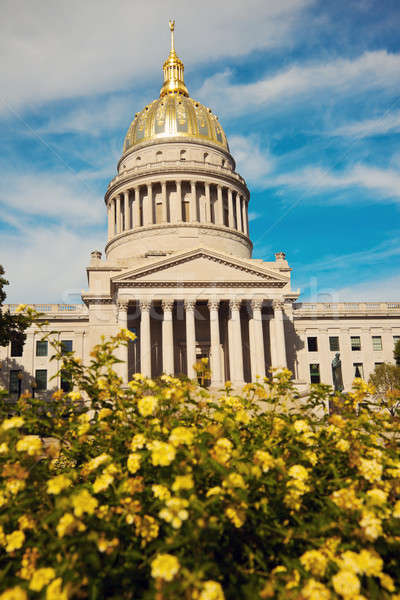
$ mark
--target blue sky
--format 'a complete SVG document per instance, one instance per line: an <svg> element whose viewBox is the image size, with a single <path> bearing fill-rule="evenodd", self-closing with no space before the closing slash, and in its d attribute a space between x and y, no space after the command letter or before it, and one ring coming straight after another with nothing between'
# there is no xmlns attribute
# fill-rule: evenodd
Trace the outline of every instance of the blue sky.
<svg viewBox="0 0 400 600"><path fill-rule="evenodd" d="M135 113L160 93L162 63L169 51L168 18L176 19L176 49L185 64L185 79L191 96L211 107L223 124L240 174L245 177L251 193L251 233L255 257L273 261L273 252L284 250L293 269L293 286L302 290L302 300L400 300L400 5L398 0L276 0L219 1L106 1L3 0L0 33L1 66L0 115L0 259L9 277L8 302L75 302L86 285L85 271L91 249L103 249L106 237L106 215L103 198L109 180L113 177L127 129Z"/></svg>

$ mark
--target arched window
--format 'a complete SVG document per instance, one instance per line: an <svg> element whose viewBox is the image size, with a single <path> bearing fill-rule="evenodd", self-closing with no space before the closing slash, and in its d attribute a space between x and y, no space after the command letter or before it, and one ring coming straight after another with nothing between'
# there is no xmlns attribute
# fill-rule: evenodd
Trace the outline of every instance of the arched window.
<svg viewBox="0 0 400 600"><path fill-rule="evenodd" d="M209 155L206 151L203 156L203 161L206 162L207 162L207 159Z"/></svg>

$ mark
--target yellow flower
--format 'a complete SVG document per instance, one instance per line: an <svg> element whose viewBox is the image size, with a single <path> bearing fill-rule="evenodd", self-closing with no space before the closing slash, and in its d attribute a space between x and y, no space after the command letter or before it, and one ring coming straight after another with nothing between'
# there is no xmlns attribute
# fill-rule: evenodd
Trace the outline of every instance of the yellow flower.
<svg viewBox="0 0 400 600"><path fill-rule="evenodd" d="M171 581L179 570L180 566L178 559L174 556L169 554L158 554L155 558L151 563L151 571L152 577L156 578L160 578L166 581Z"/></svg>
<svg viewBox="0 0 400 600"><path fill-rule="evenodd" d="M15 311L17 313L19 313L24 312L27 307L27 304L24 304L22 303L18 305Z"/></svg>
<svg viewBox="0 0 400 600"><path fill-rule="evenodd" d="M98 493L107 489L109 486L114 480L113 476L107 473L102 473L102 474L98 476L93 484L93 489L94 493Z"/></svg>
<svg viewBox="0 0 400 600"><path fill-rule="evenodd" d="M108 408L101 408L98 414L98 418L100 421L108 417L108 416L112 415L112 410Z"/></svg>
<svg viewBox="0 0 400 600"><path fill-rule="evenodd" d="M340 568L346 571L350 571L354 573L361 573L362 571L360 565L359 559L360 559L359 555L355 552L351 551L346 551L340 555L340 560L339 558L338 564Z"/></svg>
<svg viewBox="0 0 400 600"><path fill-rule="evenodd" d="M18 523L21 530L29 529L33 529L35 525L35 523L33 519L27 515L23 515L18 519Z"/></svg>
<svg viewBox="0 0 400 600"><path fill-rule="evenodd" d="M251 420L250 416L247 411L243 410L245 409L239 409L235 414L235 421L236 421L245 425L247 425L250 421Z"/></svg>
<svg viewBox="0 0 400 600"><path fill-rule="evenodd" d="M290 468L288 472L289 477L293 478L294 479L305 480L308 478L309 474L307 470L304 466L300 465L295 465L291 467Z"/></svg>
<svg viewBox="0 0 400 600"><path fill-rule="evenodd" d="M225 510L225 514L234 525L236 528L240 528L243 524L245 520L242 514L238 512L235 508L231 507L227 507Z"/></svg>
<svg viewBox="0 0 400 600"><path fill-rule="evenodd" d="M300 557L300 561L303 566L306 570L311 572L313 575L322 577L324 575L327 565L327 560L326 556L317 550L311 550L306 552Z"/></svg>
<svg viewBox="0 0 400 600"><path fill-rule="evenodd" d="M163 501L168 499L172 496L171 495L170 491L165 486L157 484L153 484L152 486L152 490L155 497Z"/></svg>
<svg viewBox="0 0 400 600"><path fill-rule="evenodd" d="M21 587L17 586L16 587L10 588L3 592L0 596L0 600L28 600L28 597L26 592Z"/></svg>
<svg viewBox="0 0 400 600"><path fill-rule="evenodd" d="M25 422L23 418L21 417L16 416L9 419L4 420L1 426L2 431L6 431L13 428L19 428L23 426Z"/></svg>
<svg viewBox="0 0 400 600"><path fill-rule="evenodd" d="M193 432L188 428L179 426L173 429L169 437L169 441L176 447L182 444L185 444L189 446L193 443Z"/></svg>
<svg viewBox="0 0 400 600"><path fill-rule="evenodd" d="M350 599L359 593L360 589L360 583L358 578L355 574L350 571L344 570L340 570L336 575L332 577L332 583L335 591L341 596L346 599Z"/></svg>
<svg viewBox="0 0 400 600"><path fill-rule="evenodd" d="M11 478L13 479L9 479L6 483L6 490L12 494L17 495L19 491L23 490L26 486L26 485L25 481L19 479Z"/></svg>
<svg viewBox="0 0 400 600"><path fill-rule="evenodd" d="M349 440L341 439L335 443L337 444L335 445L338 450L342 452L347 452L350 448L350 443L347 441Z"/></svg>
<svg viewBox="0 0 400 600"><path fill-rule="evenodd" d="M62 585L63 581L62 578L58 577L51 582L48 586L46 590L46 600L68 600L68 594L66 589L62 589Z"/></svg>
<svg viewBox="0 0 400 600"><path fill-rule="evenodd" d="M32 577L30 582L29 589L33 590L38 592L42 590L44 586L45 586L56 577L54 569L50 567L45 568L41 568L35 571Z"/></svg>
<svg viewBox="0 0 400 600"><path fill-rule="evenodd" d="M192 475L188 474L187 475L179 476L176 477L174 482L172 486L172 490L175 492L181 490L181 489L186 490L192 489L194 486Z"/></svg>
<svg viewBox="0 0 400 600"><path fill-rule="evenodd" d="M382 471L383 469L381 464L374 460L365 459L361 458L360 461L359 467L358 467L361 474L364 478L371 482L373 482L381 479Z"/></svg>
<svg viewBox="0 0 400 600"><path fill-rule="evenodd" d="M302 590L301 595L304 600L330 600L331 596L329 589L319 582L314 579L309 579L305 586Z"/></svg>
<svg viewBox="0 0 400 600"><path fill-rule="evenodd" d="M207 493L206 495L207 497L211 497L215 495L218 495L224 493L224 490L219 486L215 486L211 488L210 488Z"/></svg>
<svg viewBox="0 0 400 600"><path fill-rule="evenodd" d="M181 526L183 521L188 519L189 515L188 511L186 509L189 503L186 499L173 497L165 501L167 506L159 512L159 516L166 521L171 524L174 529L179 529Z"/></svg>
<svg viewBox="0 0 400 600"><path fill-rule="evenodd" d="M61 538L66 534L71 533L76 523L76 521L74 517L71 513L65 513L60 519L56 527L58 536Z"/></svg>
<svg viewBox="0 0 400 600"><path fill-rule="evenodd" d="M377 488L373 488L373 489L367 491L367 499L370 505L381 506L386 502L388 494L386 492L382 490Z"/></svg>
<svg viewBox="0 0 400 600"><path fill-rule="evenodd" d="M307 421L300 419L294 422L293 426L296 432L300 433L307 432L311 431L310 425Z"/></svg>
<svg viewBox="0 0 400 600"><path fill-rule="evenodd" d="M1 490L0 492L0 507L1 507L8 502L7 501L7 500L3 492Z"/></svg>
<svg viewBox="0 0 400 600"><path fill-rule="evenodd" d="M68 393L68 397L73 401L77 401L81 399L82 397L80 392L78 391L73 391Z"/></svg>
<svg viewBox="0 0 400 600"><path fill-rule="evenodd" d="M25 535L23 531L19 530L16 530L6 536L6 545L5 549L8 553L12 552L17 549L19 549L23 546L25 539Z"/></svg>
<svg viewBox="0 0 400 600"><path fill-rule="evenodd" d="M148 515L144 515L143 519L138 518L136 522L136 535L140 535L143 538L144 542L148 542L158 537L159 527L156 521L153 517Z"/></svg>
<svg viewBox="0 0 400 600"><path fill-rule="evenodd" d="M376 553L370 551L366 549L362 549L360 553L358 559L358 563L360 570L360 572L365 574L368 576L380 576L383 566L383 561L381 557Z"/></svg>
<svg viewBox="0 0 400 600"><path fill-rule="evenodd" d="M231 441L226 438L221 438L214 444L213 451L213 455L217 461L224 464L228 462L231 456L233 445Z"/></svg>
<svg viewBox="0 0 400 600"><path fill-rule="evenodd" d="M148 416L152 415L158 403L157 397L153 396L145 396L138 401L138 410L141 415L145 417Z"/></svg>
<svg viewBox="0 0 400 600"><path fill-rule="evenodd" d="M331 498L334 503L341 508L347 510L357 510L361 509L362 505L362 501L356 496L354 488L350 487L351 488L343 488L336 491L332 493Z"/></svg>
<svg viewBox="0 0 400 600"><path fill-rule="evenodd" d="M130 473L134 474L135 473L140 469L141 459L141 458L140 454L136 453L132 453L128 455L127 463L127 467Z"/></svg>
<svg viewBox="0 0 400 600"><path fill-rule="evenodd" d="M173 445L166 442L156 440L149 445L152 455L152 464L155 466L159 465L162 466L167 466L171 464L174 459L176 455L176 451Z"/></svg>
<svg viewBox="0 0 400 600"><path fill-rule="evenodd" d="M98 501L85 489L78 494L72 497L72 503L74 507L74 514L79 517L83 515L84 513L93 514L93 513L98 505Z"/></svg>
<svg viewBox="0 0 400 600"><path fill-rule="evenodd" d="M62 474L61 474L47 481L47 493L57 495L62 491L70 486L72 482L69 478Z"/></svg>
<svg viewBox="0 0 400 600"><path fill-rule="evenodd" d="M399 518L400 520L400 501L397 501L394 506L392 515L393 515L394 518Z"/></svg>
<svg viewBox="0 0 400 600"><path fill-rule="evenodd" d="M272 456L268 452L261 450L257 450L254 455L254 459L257 464L260 464L264 473L268 472L270 468L274 467L274 460Z"/></svg>
<svg viewBox="0 0 400 600"><path fill-rule="evenodd" d="M90 460L85 466L86 469L90 472L94 471L95 470L106 462L111 459L110 455L106 453L103 453L98 456Z"/></svg>
<svg viewBox="0 0 400 600"><path fill-rule="evenodd" d="M144 447L146 443L146 439L144 435L139 433L134 436L131 443L131 450L134 451L138 449L140 449Z"/></svg>
<svg viewBox="0 0 400 600"><path fill-rule="evenodd" d="M42 443L40 437L36 435L27 435L22 438L17 442L16 447L17 452L27 452L27 454L32 456L38 454L42 449Z"/></svg>
<svg viewBox="0 0 400 600"><path fill-rule="evenodd" d="M387 590L390 592L394 592L395 588L393 580L388 574L382 573L379 576L381 585ZM394 598L393 595L392 598Z"/></svg>
<svg viewBox="0 0 400 600"><path fill-rule="evenodd" d="M8 444L5 442L4 442L0 444L0 454L5 454L9 451Z"/></svg>
<svg viewBox="0 0 400 600"><path fill-rule="evenodd" d="M371 541L372 541L379 537L382 533L382 527L381 520L377 517L373 513L369 511L365 511L360 522L360 525L366 538Z"/></svg>
<svg viewBox="0 0 400 600"><path fill-rule="evenodd" d="M217 582L211 580L203 582L203 588L199 596L199 600L224 600L225 598L221 585Z"/></svg>
<svg viewBox="0 0 400 600"><path fill-rule="evenodd" d="M223 485L225 487L240 488L245 489L246 485L244 481L242 476L238 473L230 473L226 479L224 480Z"/></svg>

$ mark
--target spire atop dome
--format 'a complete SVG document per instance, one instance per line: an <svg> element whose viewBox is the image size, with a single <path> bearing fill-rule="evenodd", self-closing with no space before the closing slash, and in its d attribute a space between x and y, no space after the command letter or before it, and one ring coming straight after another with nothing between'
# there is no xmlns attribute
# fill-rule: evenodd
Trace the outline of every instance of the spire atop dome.
<svg viewBox="0 0 400 600"><path fill-rule="evenodd" d="M164 79L164 83L160 92L160 96L163 96L171 94L180 94L187 97L190 96L184 82L184 67L183 63L176 54L174 44L174 37L175 21L170 19L169 25L171 36L171 49L168 57L163 65Z"/></svg>

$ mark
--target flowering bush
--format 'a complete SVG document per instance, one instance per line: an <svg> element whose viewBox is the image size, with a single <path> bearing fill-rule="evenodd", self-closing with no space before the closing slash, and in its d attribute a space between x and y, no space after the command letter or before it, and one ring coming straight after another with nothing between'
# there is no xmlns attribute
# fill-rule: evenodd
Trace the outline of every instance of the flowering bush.
<svg viewBox="0 0 400 600"><path fill-rule="evenodd" d="M358 413L357 409L370 389L359 379L352 394L336 398L328 386L315 386L307 400L300 401L292 387L289 370L274 371L265 382L246 385L241 396L234 394L229 384L217 395L194 383L163 375L157 382L136 374L125 389L115 370L117 344L128 343L129 332L125 331L94 348L90 365L86 367L72 354L58 356L74 382L73 393L55 392L55 408L47 409L40 401L23 394L13 414L4 416L0 428L1 487L0 492L0 600L91 598L95 599L187 599L204 600L272 598L304 600L345 599L400 599L400 485L399 422L386 412ZM324 407L335 402L340 405L340 413L328 416Z"/></svg>

